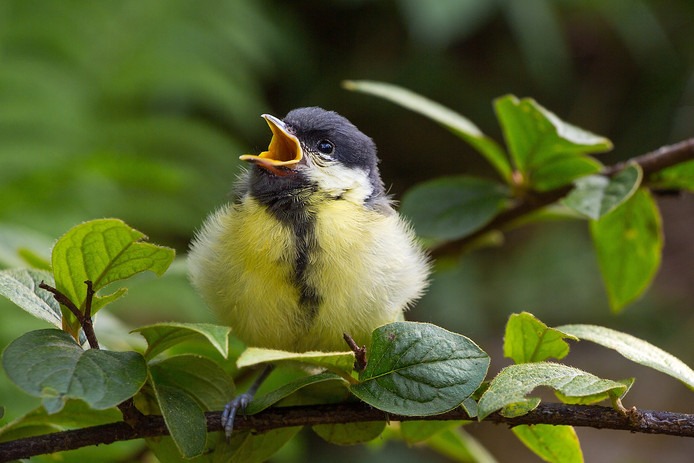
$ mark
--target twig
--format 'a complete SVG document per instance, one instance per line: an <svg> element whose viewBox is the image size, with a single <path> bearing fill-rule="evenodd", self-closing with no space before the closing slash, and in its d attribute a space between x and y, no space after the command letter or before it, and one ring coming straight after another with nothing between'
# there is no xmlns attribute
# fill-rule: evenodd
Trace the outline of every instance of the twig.
<svg viewBox="0 0 694 463"><path fill-rule="evenodd" d="M99 349L99 344L94 331L92 318L91 315L92 302L95 293L93 289L93 284L89 279L84 282L86 284L87 288L85 303L85 313L83 318L80 322L83 330L90 346L93 349Z"/></svg>
<svg viewBox="0 0 694 463"><path fill-rule="evenodd" d="M686 437L694 437L694 415L660 411L630 410L629 417L609 407L545 403L523 416L506 418L495 412L482 422L504 423L512 427L523 424L538 424L567 425ZM235 423L235 432L252 430L262 432L285 427L318 425L322 424L385 421L466 420L471 419L461 408L439 415L422 417L402 416L388 414L363 403L270 408ZM115 423L31 437L0 443L0 463L36 455L75 449L91 445L105 444L132 439L169 435L162 416L145 416L140 430L136 431L124 422ZM221 412L206 412L207 428L210 432L222 430Z"/></svg>
<svg viewBox="0 0 694 463"><path fill-rule="evenodd" d="M93 299L95 294L92 281L86 280L87 291L85 302L85 311L83 315L75 304L64 294L60 291L42 281L38 286L52 293L58 302L69 309L75 316L79 322L90 346L93 349L101 349L93 327L93 322L91 314ZM130 398L118 405L124 420L136 434L144 427L143 420L145 417L134 405L132 398Z"/></svg>
<svg viewBox="0 0 694 463"><path fill-rule="evenodd" d="M438 257L457 254L468 245L490 232L503 229L514 221L527 214L554 203L568 194L573 187L569 185L545 192L529 192L508 209L499 214L485 226L473 233L457 240L440 244L429 249L433 257ZM656 150L626 161L607 167L602 171L603 175L612 176L619 172L631 163L636 163L640 165L644 173L644 178L668 167L694 159L694 137L672 145L664 146Z"/></svg>
<svg viewBox="0 0 694 463"><path fill-rule="evenodd" d="M81 324L84 318L84 316L74 303L65 295L61 292L55 288L47 284L42 280L39 285L39 288L43 289L52 293L54 297L54 299L62 305L69 309Z"/></svg>
<svg viewBox="0 0 694 463"><path fill-rule="evenodd" d="M355 355L355 360L354 369L358 372L362 371L366 368L367 364L366 355L366 347L364 346L359 347L350 335L346 333L343 333L343 337L346 342Z"/></svg>

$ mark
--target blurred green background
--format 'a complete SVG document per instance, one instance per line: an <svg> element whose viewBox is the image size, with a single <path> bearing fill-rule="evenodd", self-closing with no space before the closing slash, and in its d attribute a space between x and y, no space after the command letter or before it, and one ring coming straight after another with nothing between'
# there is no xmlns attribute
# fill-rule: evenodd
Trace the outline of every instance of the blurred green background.
<svg viewBox="0 0 694 463"><path fill-rule="evenodd" d="M339 87L343 79L372 79L403 85L464 114L501 142L490 100L506 93L532 97L569 122L612 139L616 150L600 157L608 165L694 135L694 1L625 0L351 0L261 1L123 0L119 2L0 0L0 267L22 264L12 251L23 246L47 257L53 241L73 225L92 218L117 217L147 234L153 242L173 246L181 257L202 218L225 201L239 169L238 155L264 150L271 135L259 114L268 112L280 116L298 106L316 105L341 112L378 143L383 180L397 199L416 182L446 174L495 175L470 148L430 121L373 97L348 92ZM503 326L510 312L530 311L550 325L570 322L603 324L644 338L694 364L692 301L694 297L694 197L682 195L660 198L666 233L665 255L659 276L647 295L620 315L610 314L585 222L542 224L508 234L504 247L480 250L457 261L439 261L430 292L407 318L433 322L471 337L493 356L491 376L505 364L501 351ZM130 284L130 292L110 311L129 327L168 319L211 321L211 315L189 287L182 262L161 279L145 276ZM670 378L632 364L584 342L574 347L566 362L610 378L638 377L625 405L694 413L691 391ZM586 460L611 462L690 461L694 444L688 440L579 429ZM429 451L390 443L377 447L334 448L307 432L273 461L354 461L440 461ZM481 423L468 427L500 461L538 461L503 428ZM26 331L46 326L4 300L0 300L0 348ZM64 460L91 458L107 461L152 461L137 442L80 451ZM38 405L0 375L0 403L8 409L1 425Z"/></svg>

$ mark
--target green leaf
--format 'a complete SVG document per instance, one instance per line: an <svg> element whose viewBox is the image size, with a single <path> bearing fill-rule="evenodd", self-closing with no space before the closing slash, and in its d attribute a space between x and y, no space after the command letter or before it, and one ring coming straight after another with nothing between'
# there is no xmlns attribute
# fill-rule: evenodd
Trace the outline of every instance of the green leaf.
<svg viewBox="0 0 694 463"><path fill-rule="evenodd" d="M404 421L400 423L400 433L403 439L410 445L426 440L439 433L454 427L458 427L470 422L471 421L459 420L428 420L426 421Z"/></svg>
<svg viewBox="0 0 694 463"><path fill-rule="evenodd" d="M342 377L332 372L325 372L301 378L300 378L285 384L270 392L261 396L255 397L246 410L246 414L251 415L257 413L267 408L299 390L305 387L316 384L328 381L343 381Z"/></svg>
<svg viewBox="0 0 694 463"><path fill-rule="evenodd" d="M0 270L0 294L4 296L23 309L34 316L60 328L62 327L62 319L60 307L51 293L38 287L41 281L53 286L53 275L47 271L31 269L17 269Z"/></svg>
<svg viewBox="0 0 694 463"><path fill-rule="evenodd" d="M313 431L324 440L336 445L347 446L367 442L379 437L383 431L386 425L385 421L337 424L316 425L311 427Z"/></svg>
<svg viewBox="0 0 694 463"><path fill-rule="evenodd" d="M234 394L233 382L220 367L207 358L190 355L180 355L151 364L149 368L150 378L155 396L167 427L177 447L184 458L190 458L200 455L204 450L207 438L206 420L202 409L221 408Z"/></svg>
<svg viewBox="0 0 694 463"><path fill-rule="evenodd" d="M368 365L359 375L360 383L349 387L353 394L374 407L391 413L409 416L422 416L438 414L453 409L474 392L484 379L489 365L489 357L471 340L461 335L450 332L431 324L408 322L396 322L377 328L373 333Z"/></svg>
<svg viewBox="0 0 694 463"><path fill-rule="evenodd" d="M198 405L205 411L221 410L234 396L236 391L233 380L217 363L203 356L188 354L183 354L170 357L158 362L153 362L149 364L150 373L156 384L169 386L182 391L195 400Z"/></svg>
<svg viewBox="0 0 694 463"><path fill-rule="evenodd" d="M581 463L584 461L579 441L574 429L570 426L538 424L536 425L522 425L511 428L515 435L531 450L545 461L555 463Z"/></svg>
<svg viewBox="0 0 694 463"><path fill-rule="evenodd" d="M479 178L465 177L446 177L421 183L409 190L403 198L401 213L412 220L417 234L423 237L449 240L466 236L481 228L494 218L504 207L505 201L508 197L508 191L504 186L492 181Z"/></svg>
<svg viewBox="0 0 694 463"><path fill-rule="evenodd" d="M558 328L583 340L587 340L617 351L626 358L640 364L665 373L681 381L690 388L694 389L694 371L678 358L643 340L622 332L599 326L579 324L575 325L564 325Z"/></svg>
<svg viewBox="0 0 694 463"><path fill-rule="evenodd" d="M231 331L230 327L205 323L191 323L165 322L144 326L131 331L139 333L147 340L148 346L144 356L149 360L173 346L194 337L202 336L226 358L229 350L229 341L228 336Z"/></svg>
<svg viewBox="0 0 694 463"><path fill-rule="evenodd" d="M302 427L298 426L279 429L260 434L248 431L233 433L229 444L225 443L223 437L220 437L220 443L215 450L212 461L215 463L225 463L229 462L240 463L261 463L268 459L280 449L300 431Z"/></svg>
<svg viewBox="0 0 694 463"><path fill-rule="evenodd" d="M539 191L547 191L567 185L573 180L588 175L597 173L602 170L604 166L600 162L593 158L586 156L580 157L559 157L550 161L538 167L530 173L530 177L529 181L533 188Z"/></svg>
<svg viewBox="0 0 694 463"><path fill-rule="evenodd" d="M642 180L643 174L641 167L637 164L631 164L612 178L596 175L579 178L575 182L575 188L562 201L565 205L594 220L598 220L612 211L631 197L636 191Z"/></svg>
<svg viewBox="0 0 694 463"><path fill-rule="evenodd" d="M158 462L173 463L211 463L214 455L210 453L215 449L206 447L202 455L192 458L184 458L173 440L170 436L160 436L162 437L149 438L145 439L146 444L156 457ZM210 441L215 440L211 435L208 441L208 446Z"/></svg>
<svg viewBox="0 0 694 463"><path fill-rule="evenodd" d="M524 312L520 314L512 314L507 322L504 340L504 356L510 358L516 363L540 362L552 357L558 359L565 357L569 351L569 345L562 339L567 338L578 339L559 330L549 327L529 313Z"/></svg>
<svg viewBox="0 0 694 463"><path fill-rule="evenodd" d="M607 151L613 147L608 139L593 134L565 122L530 98L520 100L512 95L507 95L494 100L495 110L502 127L505 139L513 160L526 183L535 186L531 177L541 168L557 162L563 158L585 157L586 154ZM585 174L585 166L575 165L576 171L568 176L566 170L562 168L564 180L567 182L576 177Z"/></svg>
<svg viewBox="0 0 694 463"><path fill-rule="evenodd" d="M602 392L594 394L576 397L567 396L558 391L554 391L556 397L563 402L568 404L587 405L595 404L604 400L612 400L614 394L610 391ZM626 389L622 396L626 395L635 381L634 377L618 380L617 382L624 385Z"/></svg>
<svg viewBox="0 0 694 463"><path fill-rule="evenodd" d="M72 429L111 423L122 420L122 414L118 409L114 408L99 410L94 409L81 400L68 400L59 412L49 415L44 408L40 407L11 422L0 428L0 441L8 441L16 439Z"/></svg>
<svg viewBox="0 0 694 463"><path fill-rule="evenodd" d="M50 270L50 265L48 264L49 254L54 240L32 229L8 224L0 224L0 267L12 268L17 267L24 267L28 264L33 267L43 270Z"/></svg>
<svg viewBox="0 0 694 463"><path fill-rule="evenodd" d="M184 458L191 458L202 454L205 446L207 437L205 416L199 405L188 395L179 389L163 385L157 385L154 379L154 392L167 427L179 451Z"/></svg>
<svg viewBox="0 0 694 463"><path fill-rule="evenodd" d="M426 445L440 454L445 456L453 461L468 463L496 463L497 461L477 440L463 429L459 427L454 429L448 429L436 434L426 441Z"/></svg>
<svg viewBox="0 0 694 463"><path fill-rule="evenodd" d="M660 263L663 240L661 218L656 204L648 191L639 189L631 198L609 214L590 224L590 228L600 267L607 291L610 304L613 311L619 311L627 304L638 298L650 284L656 273Z"/></svg>
<svg viewBox="0 0 694 463"><path fill-rule="evenodd" d="M512 418L522 416L535 409L541 403L541 399L537 397L526 397L523 401L519 402L512 403L504 406L500 411L501 415L507 418Z"/></svg>
<svg viewBox="0 0 694 463"><path fill-rule="evenodd" d="M86 351L81 348L70 335L60 330L50 329L28 332L12 342L5 350L2 357L3 365L10 379L23 390L31 395L42 398L43 405L50 414L60 411L67 400L71 398L82 399L95 409L110 408L131 397L139 390L146 380L146 367L144 359L138 352L115 352L91 349Z"/></svg>
<svg viewBox="0 0 694 463"><path fill-rule="evenodd" d="M480 129L469 120L458 113L442 105L406 89L391 84L369 81L346 81L342 84L347 89L378 96L431 119L461 138L472 146L485 157L505 181L509 182L511 178L511 168L503 149L492 139L483 134Z"/></svg>
<svg viewBox="0 0 694 463"><path fill-rule="evenodd" d="M461 404L461 406L466 413L467 413L470 418L473 418L477 416L477 401L473 398L477 392L476 390L472 396L465 399Z"/></svg>
<svg viewBox="0 0 694 463"><path fill-rule="evenodd" d="M481 420L493 412L511 404L529 401L524 396L539 386L547 386L559 391L566 396L575 397L585 396L610 391L619 397L626 392L626 386L615 381L599 378L591 374L569 366L552 363L540 362L512 365L505 368L492 380L489 387L478 403L479 420Z"/></svg>
<svg viewBox="0 0 694 463"><path fill-rule="evenodd" d="M264 363L275 363L285 361L300 362L327 369L337 372L352 372L355 359L353 352L313 352L311 351L302 353L290 352L272 349L260 348L256 348L250 347L237 359L237 367L241 368Z"/></svg>
<svg viewBox="0 0 694 463"><path fill-rule="evenodd" d="M649 185L659 188L668 189L683 189L694 193L694 160L669 167L653 174L649 178Z"/></svg>
<svg viewBox="0 0 694 463"><path fill-rule="evenodd" d="M101 219L86 222L71 229L55 244L52 254L52 263L57 289L67 296L80 310L84 310L87 288L84 282L88 280L92 281L94 291L98 291L112 282L128 278L138 273L149 270L160 276L164 273L174 258L175 253L173 249L141 242L147 236L116 219ZM92 305L92 314L96 313L101 307L123 295L126 290L122 289L114 293L104 297L95 296ZM65 316L74 321L74 316L68 311L63 311Z"/></svg>

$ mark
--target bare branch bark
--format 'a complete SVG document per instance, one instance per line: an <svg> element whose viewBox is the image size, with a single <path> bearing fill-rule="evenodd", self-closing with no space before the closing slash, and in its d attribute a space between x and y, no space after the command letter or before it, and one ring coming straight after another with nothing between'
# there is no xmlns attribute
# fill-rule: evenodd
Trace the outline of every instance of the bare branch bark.
<svg viewBox="0 0 694 463"><path fill-rule="evenodd" d="M633 409L626 415L608 407L543 403L526 415L508 419L495 412L482 422L504 423L511 427L523 424L539 424L568 425L687 437L694 437L694 415ZM236 422L234 432L248 431L263 432L284 427L305 426L324 424L380 421L471 420L469 416L460 408L444 414L424 417L411 417L391 415L362 403L271 408ZM109 424L31 437L0 443L0 463L36 455L71 450L91 445L105 444L133 439L168 435L168 431L161 416L147 416L140 422L139 433L123 421ZM206 412L208 432L222 431L221 412Z"/></svg>
<svg viewBox="0 0 694 463"><path fill-rule="evenodd" d="M438 257L457 254L468 245L490 232L503 229L514 221L527 214L554 203L568 194L573 187L569 185L545 192L530 192L523 198L519 200L508 209L502 212L486 225L475 232L458 240L448 242L432 247L430 251L433 257ZM659 171L671 166L694 159L694 137L672 145L664 146L656 150L620 163L605 168L601 174L612 176L622 170L631 163L638 163L643 170L645 178Z"/></svg>

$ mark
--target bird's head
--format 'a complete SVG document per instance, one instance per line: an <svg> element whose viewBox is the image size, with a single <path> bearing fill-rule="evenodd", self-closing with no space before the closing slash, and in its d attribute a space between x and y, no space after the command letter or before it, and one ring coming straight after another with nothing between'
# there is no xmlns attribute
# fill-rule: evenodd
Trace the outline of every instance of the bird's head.
<svg viewBox="0 0 694 463"><path fill-rule="evenodd" d="M345 118L334 112L315 107L293 109L283 120L267 114L263 115L272 131L273 137L267 150L257 155L242 155L240 159L256 165L256 174L262 177L263 188L275 188L279 190L306 184L331 197L338 197L360 203L368 202L375 198L383 198L384 190L377 166L378 162L375 143Z"/></svg>

